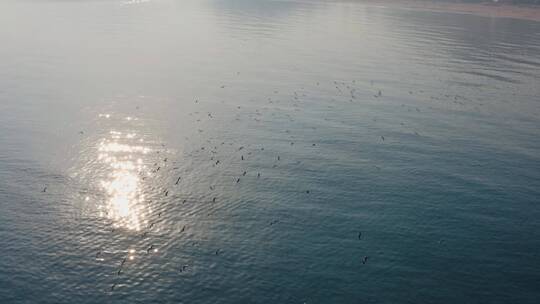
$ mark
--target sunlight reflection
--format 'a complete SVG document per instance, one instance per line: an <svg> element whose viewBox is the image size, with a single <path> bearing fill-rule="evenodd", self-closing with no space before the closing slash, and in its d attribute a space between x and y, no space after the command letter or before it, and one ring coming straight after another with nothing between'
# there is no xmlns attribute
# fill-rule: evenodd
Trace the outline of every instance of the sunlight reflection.
<svg viewBox="0 0 540 304"><path fill-rule="evenodd" d="M141 189L141 180L140 173L144 172L144 168L142 156L150 152L150 149L139 145L130 145L126 140L133 141L138 135L134 133L123 134L122 132L110 131L110 139L103 139L98 145L98 160L107 165L110 170L106 178L99 183L107 195L107 200L100 213L105 215L114 222L114 227L122 227L127 229L139 231L147 221L144 218L144 213L143 206L144 196Z"/></svg>

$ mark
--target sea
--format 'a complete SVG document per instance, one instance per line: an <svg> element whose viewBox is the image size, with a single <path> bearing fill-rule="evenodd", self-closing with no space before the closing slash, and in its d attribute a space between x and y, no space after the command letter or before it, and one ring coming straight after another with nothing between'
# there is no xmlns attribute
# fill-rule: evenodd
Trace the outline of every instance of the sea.
<svg viewBox="0 0 540 304"><path fill-rule="evenodd" d="M0 2L0 303L424 303L540 303L540 22L413 8L370 1L186 0L5 0Z"/></svg>

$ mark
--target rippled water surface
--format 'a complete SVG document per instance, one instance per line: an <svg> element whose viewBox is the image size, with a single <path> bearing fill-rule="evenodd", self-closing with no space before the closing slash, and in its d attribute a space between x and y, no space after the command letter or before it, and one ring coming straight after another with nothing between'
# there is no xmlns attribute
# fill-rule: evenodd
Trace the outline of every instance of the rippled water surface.
<svg viewBox="0 0 540 304"><path fill-rule="evenodd" d="M7 1L0 2L0 302L11 303L482 303L536 303L540 297L540 137L540 23L381 6L359 2L230 0L173 1L169 0L127 1Z"/></svg>

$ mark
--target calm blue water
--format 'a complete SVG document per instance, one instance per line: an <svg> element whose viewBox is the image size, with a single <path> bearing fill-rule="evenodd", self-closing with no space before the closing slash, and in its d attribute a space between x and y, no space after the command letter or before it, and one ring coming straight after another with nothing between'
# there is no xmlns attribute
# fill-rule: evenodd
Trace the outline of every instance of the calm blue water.
<svg viewBox="0 0 540 304"><path fill-rule="evenodd" d="M355 2L212 0L190 1L1 1L0 12L0 303L531 303L538 303L540 288L540 23L438 12L417 11Z"/></svg>

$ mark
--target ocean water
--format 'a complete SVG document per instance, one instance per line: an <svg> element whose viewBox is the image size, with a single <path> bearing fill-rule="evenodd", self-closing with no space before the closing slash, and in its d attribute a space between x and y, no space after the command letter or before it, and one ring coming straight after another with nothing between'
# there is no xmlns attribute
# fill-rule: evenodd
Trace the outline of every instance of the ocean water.
<svg viewBox="0 0 540 304"><path fill-rule="evenodd" d="M538 22L411 9L351 1L151 0L147 1L83 0L6 1L0 5L0 303L538 303L540 296L540 26Z"/></svg>

